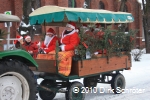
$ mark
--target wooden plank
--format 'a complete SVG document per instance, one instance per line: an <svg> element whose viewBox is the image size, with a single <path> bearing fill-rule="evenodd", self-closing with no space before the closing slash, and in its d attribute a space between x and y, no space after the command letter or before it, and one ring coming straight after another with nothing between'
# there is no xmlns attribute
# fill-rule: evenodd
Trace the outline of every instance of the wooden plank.
<svg viewBox="0 0 150 100"><path fill-rule="evenodd" d="M83 76L93 74L107 72L109 71L122 69L126 68L130 68L131 66L131 62L129 58L127 57L129 56L124 55L126 56L116 57L116 56L109 59L109 63L107 63L107 59L105 58L100 58L87 60L83 60L81 64L81 61L73 61L72 68L72 72L70 73L76 74L80 76Z"/></svg>
<svg viewBox="0 0 150 100"><path fill-rule="evenodd" d="M56 61L54 60L38 59L36 59L36 61L38 64L39 66L37 71L36 68L31 67L29 68L33 71L44 72L52 73L56 73L56 68L55 64L56 66Z"/></svg>
<svg viewBox="0 0 150 100"><path fill-rule="evenodd" d="M124 69L129 69L131 66L131 59L128 58L131 58L125 55L124 56L118 57L114 56L114 57L109 58L109 62L108 64L107 58L103 58L100 56L98 56L102 58L90 59L91 60L75 61L72 62L71 75L77 75L82 76L94 74L99 73L107 72L115 70ZM39 66L37 71L34 67L30 67L31 70L35 71L51 73L56 73L56 62L53 58L53 60L49 60L52 58L50 56L40 55L40 58L41 59L36 59L36 61L38 64ZM42 57L44 57L44 59L41 58Z"/></svg>

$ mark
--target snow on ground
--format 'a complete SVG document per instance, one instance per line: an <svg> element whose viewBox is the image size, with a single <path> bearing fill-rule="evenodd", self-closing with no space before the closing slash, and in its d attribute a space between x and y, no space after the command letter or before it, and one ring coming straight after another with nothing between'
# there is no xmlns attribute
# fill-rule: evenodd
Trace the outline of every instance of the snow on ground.
<svg viewBox="0 0 150 100"><path fill-rule="evenodd" d="M119 94L114 94L111 92L107 90L111 88L109 84L98 84L97 89L101 89L102 90L95 93L87 93L85 99L86 100L150 100L150 68L150 54L143 54L141 58L141 61L139 62L132 61L132 66L131 70L126 70L122 73L124 76L126 80L126 88L124 92L125 93ZM65 100L65 95L61 93L58 93L54 99L55 100ZM37 81L39 82L42 80L40 79ZM78 80L81 82L82 82L82 79ZM42 100L40 98L40 96L38 100Z"/></svg>

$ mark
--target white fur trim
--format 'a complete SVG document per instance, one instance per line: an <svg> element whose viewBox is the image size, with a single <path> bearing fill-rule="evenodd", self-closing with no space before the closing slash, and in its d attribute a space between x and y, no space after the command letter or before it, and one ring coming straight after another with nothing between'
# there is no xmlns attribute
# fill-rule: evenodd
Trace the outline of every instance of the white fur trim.
<svg viewBox="0 0 150 100"><path fill-rule="evenodd" d="M62 43L62 39L68 35L71 35L75 33L77 31L74 30L68 34L63 35L65 34L64 33L65 31L62 32L61 38L60 42Z"/></svg>
<svg viewBox="0 0 150 100"><path fill-rule="evenodd" d="M85 33L90 30L88 29L87 29L83 32Z"/></svg>
<svg viewBox="0 0 150 100"><path fill-rule="evenodd" d="M48 32L45 34L52 34L54 33Z"/></svg>
<svg viewBox="0 0 150 100"><path fill-rule="evenodd" d="M78 29L75 30L78 34L79 30Z"/></svg>
<svg viewBox="0 0 150 100"><path fill-rule="evenodd" d="M30 37L30 36L26 36L25 40L32 37Z"/></svg>
<svg viewBox="0 0 150 100"><path fill-rule="evenodd" d="M62 39L65 37L63 36L65 31L63 31L61 35L61 38L60 43L62 43Z"/></svg>
<svg viewBox="0 0 150 100"><path fill-rule="evenodd" d="M18 40L19 42L22 38L23 39L22 35Z"/></svg>
<svg viewBox="0 0 150 100"><path fill-rule="evenodd" d="M97 52L93 53L96 55L99 53Z"/></svg>
<svg viewBox="0 0 150 100"><path fill-rule="evenodd" d="M86 26L82 26L82 28L88 28Z"/></svg>
<svg viewBox="0 0 150 100"><path fill-rule="evenodd" d="M67 24L66 27L71 27L69 28L75 29L75 26L71 25L72 24Z"/></svg>

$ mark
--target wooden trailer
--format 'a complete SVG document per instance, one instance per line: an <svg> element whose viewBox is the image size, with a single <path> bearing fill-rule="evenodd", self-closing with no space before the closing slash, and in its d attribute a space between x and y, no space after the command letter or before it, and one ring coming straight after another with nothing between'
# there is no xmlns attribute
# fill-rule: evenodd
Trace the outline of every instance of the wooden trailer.
<svg viewBox="0 0 150 100"><path fill-rule="evenodd" d="M76 97L83 99L85 95L85 91L86 93L89 92L85 89L91 90L91 92L93 88L96 88L98 82L99 83L104 83L111 84L112 89L114 92L115 93L120 93L124 92L121 90L125 88L125 79L123 75L119 73L121 72L120 71L126 70L130 70L131 68L131 57L123 54L121 57L114 56L108 59L106 56L102 56L101 54L97 55L97 58L92 59L88 59L76 61L73 60L72 64L71 71L70 75L66 77L58 73L58 70L56 64L56 62L58 61L54 60L54 55L46 54L39 54L37 59L35 59L39 66L37 70L35 67L30 67L31 70L35 72L38 72L38 78L44 78L44 80L39 86L39 94L41 98L54 98L57 92L66 93L66 98L70 98L70 97L72 89L75 87L79 87L80 89L80 93L79 93L74 97L71 96L71 98L78 98ZM71 82L68 80L81 79L79 78L84 78L83 83L85 85L81 85L83 84L79 82ZM113 77L110 80L108 77L109 76ZM60 80L63 82L58 82L55 80ZM67 88L66 90L62 90L62 88ZM74 87L69 87L73 85ZM47 100L45 99L44 99L42 100ZM68 99L66 100L71 100L69 99ZM119 90L118 88L119 86Z"/></svg>
<svg viewBox="0 0 150 100"><path fill-rule="evenodd" d="M69 75L76 75L80 77L84 77L85 76L99 74L103 73L110 72L118 70L127 70L131 69L131 57L126 55L123 55L119 57L116 56L109 58L109 61L106 56L101 57L102 55L100 54L96 56L98 57L97 58L89 59L82 60L76 61L73 60L71 70L71 74ZM34 71L49 73L57 74L58 73L57 71L56 60L53 59L53 56L55 55L47 54L39 54L37 59L35 59L38 64L39 65L38 70L34 67L29 67Z"/></svg>
<svg viewBox="0 0 150 100"><path fill-rule="evenodd" d="M131 55L129 54L127 55L123 52L127 50L128 49L122 50L122 55L118 56L110 56L101 54L97 55L93 58L89 59L85 59L73 60L71 68L71 72L69 76L65 76L58 73L58 60L55 59L55 55L47 54L38 54L38 55L37 59L35 59L39 66L37 69L33 67L30 67L35 74L37 78L42 78L44 79L38 86L39 93L40 97L44 100L52 100L58 92L65 93L66 100L84 100L85 96L85 93L87 93L87 90L91 90L97 86L97 83L106 83L111 84L112 91L115 93L122 93L122 92L125 87L125 80L124 76L120 73L120 71L127 70L131 69ZM108 24L117 23L129 23L134 21L134 19L131 13L123 12L114 12L106 10L89 9L79 8L70 8L54 6L45 6L40 8L39 8L32 12L29 16L30 20L30 24L33 25L41 24L45 26L63 26L70 21L76 22L77 25L81 25L81 23L86 23L92 25L96 23ZM79 79L83 77L83 84L80 82L75 81L71 82L70 81L70 80ZM111 78L108 77L110 76Z"/></svg>

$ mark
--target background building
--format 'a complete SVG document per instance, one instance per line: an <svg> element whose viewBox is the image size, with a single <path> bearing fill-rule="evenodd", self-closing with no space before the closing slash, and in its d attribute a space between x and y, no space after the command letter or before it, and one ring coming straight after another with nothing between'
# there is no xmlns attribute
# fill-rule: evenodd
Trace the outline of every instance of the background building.
<svg viewBox="0 0 150 100"><path fill-rule="evenodd" d="M48 5L55 5L65 7L81 7L93 9L104 9L114 11L118 11L120 6L120 0L32 0L34 6L35 5L38 9L38 7ZM127 0L126 7L125 11L128 12L132 13L135 19L136 20L132 23L127 25L129 26L126 29L127 32L130 29L137 29L139 30L136 36L136 47L143 47L144 45L143 36L142 19L142 13L140 4L136 1L138 0ZM20 17L20 19L22 19L23 11L22 13L23 1L25 0L1 0L0 5L0 13L4 13L6 11L11 11L12 14ZM18 34L17 29L20 24L21 23L13 23L12 27L11 28L11 38L15 38L16 34ZM41 32L37 32L35 36L34 41L39 40L39 38L41 34ZM63 28L59 27L54 27L54 28L57 33L61 33ZM5 30L6 30L6 27L5 29L4 24L0 24L0 29ZM42 28L42 32L44 29L45 28ZM46 28L48 28L47 26Z"/></svg>

